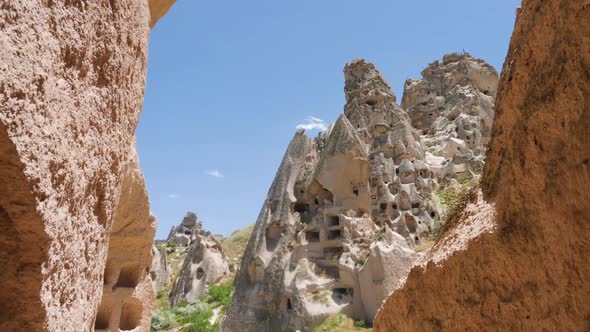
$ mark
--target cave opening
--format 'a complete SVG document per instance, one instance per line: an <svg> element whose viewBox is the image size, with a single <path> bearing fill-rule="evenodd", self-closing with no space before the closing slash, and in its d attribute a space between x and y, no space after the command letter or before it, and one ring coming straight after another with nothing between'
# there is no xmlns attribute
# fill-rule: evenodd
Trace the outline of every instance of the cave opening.
<svg viewBox="0 0 590 332"><path fill-rule="evenodd" d="M340 220L339 216L333 215L331 215L327 217L327 225L328 227L332 227L339 226L340 224Z"/></svg>
<svg viewBox="0 0 590 332"><path fill-rule="evenodd" d="M141 273L141 268L140 270L139 264L127 264L122 267L119 274L119 277L115 286L115 288L135 288L138 284Z"/></svg>
<svg viewBox="0 0 590 332"><path fill-rule="evenodd" d="M341 230L331 230L330 232L329 230L327 236L328 240L336 240L340 239L342 235Z"/></svg>
<svg viewBox="0 0 590 332"><path fill-rule="evenodd" d="M202 278L205 276L205 272L203 268L201 267L199 267L196 272L196 276L198 280L204 279Z"/></svg>
<svg viewBox="0 0 590 332"><path fill-rule="evenodd" d="M308 231L304 234L306 234L306 240L311 243L312 242L319 242L320 240L320 232L318 231Z"/></svg>
<svg viewBox="0 0 590 332"><path fill-rule="evenodd" d="M121 311L120 321L119 326L120 330L124 331L128 331L133 330L139 326L141 322L141 318L143 309L141 302L136 298L130 298L124 302Z"/></svg>

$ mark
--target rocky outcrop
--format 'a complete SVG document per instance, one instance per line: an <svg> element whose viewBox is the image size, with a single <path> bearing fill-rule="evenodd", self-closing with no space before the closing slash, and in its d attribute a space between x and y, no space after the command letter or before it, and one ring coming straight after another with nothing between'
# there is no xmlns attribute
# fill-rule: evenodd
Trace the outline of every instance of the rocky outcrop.
<svg viewBox="0 0 590 332"><path fill-rule="evenodd" d="M173 243L179 246L189 246L199 235L202 231L202 223L198 221L198 218L196 214L192 212L187 212L187 213L179 225L172 227L168 237L166 241L168 243Z"/></svg>
<svg viewBox="0 0 590 332"><path fill-rule="evenodd" d="M152 247L152 265L151 269L150 274L152 281L154 290L156 294L166 288L170 282L170 270L168 266L166 258L165 249L163 248L158 249L155 244Z"/></svg>
<svg viewBox="0 0 590 332"><path fill-rule="evenodd" d="M156 227L156 220L150 213L148 198L143 175L139 168L139 162L134 144L123 174L119 204L117 208L109 242L109 248L104 276L103 295L94 326L95 331L111 331L115 330L130 331L148 331L151 319L151 304L154 294L149 273L152 261L151 249Z"/></svg>
<svg viewBox="0 0 590 332"><path fill-rule="evenodd" d="M428 237L433 221L433 209L429 202L435 183L429 166L425 163L419 135L412 129L410 117L396 103L396 98L389 86L373 65L361 60L356 60L345 67L345 90L347 102L344 113L329 130L313 140L299 131L290 144L259 217L236 278L235 291L229 310L221 325L223 331L249 331L310 330L331 314L342 312L355 319L371 322L382 300L397 287L418 256L413 249Z"/></svg>
<svg viewBox="0 0 590 332"><path fill-rule="evenodd" d="M150 20L150 27L153 28L156 24L159 19L166 14L171 7L175 2L175 0L149 0Z"/></svg>
<svg viewBox="0 0 590 332"><path fill-rule="evenodd" d="M440 179L460 173L468 172L473 175L480 174L483 168L487 144L489 143L494 115L493 105L498 82L498 75L495 69L483 60L474 58L467 53L461 54L453 54L444 55L442 63L437 60L422 71L422 79L406 81L402 105L412 119L412 125L421 133L426 160L434 174Z"/></svg>
<svg viewBox="0 0 590 332"><path fill-rule="evenodd" d="M61 331L89 330L93 327L103 288L103 278L109 246L108 242L118 206L123 171L126 167L134 130L141 110L144 88L150 20L148 3L140 1L115 0L111 1L4 1L0 13L0 190L0 273L4 285L0 289L0 330Z"/></svg>
<svg viewBox="0 0 590 332"><path fill-rule="evenodd" d="M207 294L209 286L218 283L224 278L229 276L229 266L221 245L217 238L209 232L202 230L202 224L196 221L196 215L190 213L186 216L194 216L195 225L185 223L186 217L183 221L187 227L191 225L198 231L192 234L193 239L190 244L186 257L175 281L169 296L171 306L175 306L183 300L192 303L199 299L200 296Z"/></svg>
<svg viewBox="0 0 590 332"><path fill-rule="evenodd" d="M483 195L474 203L480 207L466 209L463 217L434 248L420 268L413 269L404 286L394 292L380 309L374 327L375 331L440 330L587 330L590 309L589 264L590 201L586 194L590 189L590 139L588 129L590 125L590 3L585 1L525 0L517 20L501 78L496 101L496 116L482 181Z"/></svg>

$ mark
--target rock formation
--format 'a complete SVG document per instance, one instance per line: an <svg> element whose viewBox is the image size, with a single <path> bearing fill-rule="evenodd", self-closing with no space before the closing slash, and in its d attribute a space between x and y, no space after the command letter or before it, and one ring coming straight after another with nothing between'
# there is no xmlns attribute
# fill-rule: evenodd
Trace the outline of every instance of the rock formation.
<svg viewBox="0 0 590 332"><path fill-rule="evenodd" d="M422 73L423 78L416 80L406 80L402 105L412 119L412 125L421 132L426 160L434 174L440 179L467 171L473 175L480 174L483 167L486 148L489 141L494 115L493 105L498 81L498 74L494 68L481 59L476 59L467 53L461 54L445 54L442 63L436 61L428 66Z"/></svg>
<svg viewBox="0 0 590 332"><path fill-rule="evenodd" d="M184 299L190 303L195 302L201 295L206 295L209 286L219 282L224 278L229 276L229 268L226 256L224 255L222 247L218 239L209 232L202 230L202 224L196 221L196 215L189 212L182 222L186 227L192 226L195 232L191 234L192 239L188 252L170 293L169 298L171 306L175 306ZM190 222L186 222L189 216Z"/></svg>
<svg viewBox="0 0 590 332"><path fill-rule="evenodd" d="M149 273L152 261L151 249L156 227L156 221L149 211L149 203L143 175L139 169L139 162L134 143L123 175L119 203L117 208L109 242L109 248L104 276L103 294L94 327L96 331L130 330L143 331L149 330L151 315L151 304L154 294L151 279Z"/></svg>
<svg viewBox="0 0 590 332"><path fill-rule="evenodd" d="M154 290L156 294L167 287L170 282L170 270L166 259L165 248L158 249L154 244L151 249L152 251L152 264L150 274L152 281Z"/></svg>
<svg viewBox="0 0 590 332"><path fill-rule="evenodd" d="M166 241L168 243L173 243L180 246L189 246L199 235L202 230L202 223L198 221L198 218L196 214L192 212L187 212L187 213L179 225L173 226Z"/></svg>
<svg viewBox="0 0 590 332"><path fill-rule="evenodd" d="M133 134L141 110L144 90L150 20L150 13L147 2L124 0L104 1L4 1L0 13L0 172L0 273L4 285L0 289L0 330L61 331L91 330L94 326L103 288L103 281L111 233L119 201L122 179L132 147ZM137 322L137 302L129 303L130 320ZM140 248L135 248L139 265L144 264L142 240ZM139 273L137 292L143 287L143 273ZM146 302L140 320L150 312Z"/></svg>
<svg viewBox="0 0 590 332"><path fill-rule="evenodd" d="M424 158L420 136L412 127L410 116L396 104L396 98L389 86L373 65L361 60L355 60L344 68L346 104L344 113L329 130L313 140L298 131L290 144L259 217L236 278L234 296L228 312L221 325L222 331L247 331L310 330L331 314L342 312L355 319L371 322L383 299L398 286L418 256L413 249L428 237L436 212L429 203L436 180Z"/></svg>
<svg viewBox="0 0 590 332"><path fill-rule="evenodd" d="M590 3L586 1L525 0L518 16L500 81L496 103L496 116L482 181L483 195L474 203L480 207L466 209L463 217L432 250L419 267L412 270L405 284L388 298L380 310L374 325L374 331L443 330L563 330L580 331L588 329L590 308L590 265L588 259L590 244L590 201L587 194L590 189L590 61Z"/></svg>

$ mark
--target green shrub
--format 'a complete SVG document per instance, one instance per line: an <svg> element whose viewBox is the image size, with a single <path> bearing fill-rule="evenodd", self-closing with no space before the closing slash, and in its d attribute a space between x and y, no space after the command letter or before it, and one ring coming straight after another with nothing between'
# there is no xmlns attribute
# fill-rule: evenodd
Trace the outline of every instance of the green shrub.
<svg viewBox="0 0 590 332"><path fill-rule="evenodd" d="M355 321L354 324L355 327L364 328L366 327L366 322L363 320L358 320L360 321Z"/></svg>
<svg viewBox="0 0 590 332"><path fill-rule="evenodd" d="M221 284L217 284L210 287L208 295L205 302L212 304L217 304L222 305L221 314L225 313L231 301L231 295L233 288L233 281Z"/></svg>
<svg viewBox="0 0 590 332"><path fill-rule="evenodd" d="M169 328L173 325L174 320L170 312L166 310L162 310L158 309L159 310L155 310L152 314L151 325L151 331L156 331L165 330Z"/></svg>
<svg viewBox="0 0 590 332"><path fill-rule="evenodd" d="M459 216L469 201L473 199L479 187L479 177L471 177L467 176L465 177L451 180L442 184L438 189L436 193L444 209L439 219L435 221L431 232L433 240L438 240L450 225L453 220Z"/></svg>
<svg viewBox="0 0 590 332"><path fill-rule="evenodd" d="M210 308L208 305L200 301L190 304L186 301L181 301L172 311L174 315L178 318L179 322L183 318L189 316L195 313L198 313L206 311Z"/></svg>
<svg viewBox="0 0 590 332"><path fill-rule="evenodd" d="M185 330L187 332L217 332L217 326L213 325L208 321L213 315L213 311L209 310L201 312L193 312L187 316L183 317L178 321L182 324L190 324L192 325Z"/></svg>
<svg viewBox="0 0 590 332"><path fill-rule="evenodd" d="M313 332L338 331L348 331L369 332L372 330L366 327L366 321L354 321L349 317L341 313L339 313L327 317L322 324L314 328Z"/></svg>

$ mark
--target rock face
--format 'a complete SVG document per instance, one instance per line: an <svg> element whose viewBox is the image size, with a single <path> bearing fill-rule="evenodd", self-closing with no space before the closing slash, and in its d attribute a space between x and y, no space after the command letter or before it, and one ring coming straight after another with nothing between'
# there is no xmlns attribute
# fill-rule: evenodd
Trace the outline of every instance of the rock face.
<svg viewBox="0 0 590 332"><path fill-rule="evenodd" d="M144 88L150 20L148 2L123 0L105 1L4 1L0 13L0 172L0 273L4 285L0 289L0 330L61 331L92 330L103 289L103 275L109 250L108 244L119 200L122 179L132 144L133 133L141 110Z"/></svg>
<svg viewBox="0 0 590 332"><path fill-rule="evenodd" d="M149 211L149 203L143 175L139 169L139 162L134 143L123 177L120 197L109 241L109 248L104 278L103 295L94 326L95 331L111 331L115 330L130 331L145 331L149 330L151 318L151 304L154 294L149 273L152 261L151 249L156 227L156 221Z"/></svg>
<svg viewBox="0 0 590 332"><path fill-rule="evenodd" d="M587 330L590 308L589 263L590 201L586 193L590 190L590 40L590 3L585 1L527 0L519 12L500 82L496 104L496 116L482 181L483 195L476 204L495 205L495 218L488 208L467 210L462 220L430 252L433 261L413 270L404 286L394 292L380 309L374 327L375 331L440 330ZM469 231L486 228L486 232Z"/></svg>
<svg viewBox="0 0 590 332"><path fill-rule="evenodd" d="M196 214L192 212L188 212L181 222L181 225L173 226L168 237L166 241L168 243L173 243L180 246L188 246L197 238L199 234L202 230L202 223L198 222L198 218Z"/></svg>
<svg viewBox="0 0 590 332"><path fill-rule="evenodd" d="M170 271L167 262L164 248L158 249L154 244L152 247L152 265L150 273L152 280L154 290L156 294L165 288L170 282Z"/></svg>
<svg viewBox="0 0 590 332"><path fill-rule="evenodd" d="M372 321L383 299L398 285L418 256L412 249L428 236L434 209L428 204L435 183L429 167L424 161L419 136L412 128L410 117L396 103L396 97L375 67L363 60L356 60L345 67L346 111L329 130L314 140L298 132L290 144L259 217L236 278L235 291L229 310L221 325L222 331L247 331L310 330L331 314L342 312L357 320Z"/></svg>
<svg viewBox="0 0 590 332"><path fill-rule="evenodd" d="M193 239L190 243L190 248L172 288L169 297L171 306L176 306L180 301L185 300L190 303L194 302L201 296L207 294L209 285L218 283L224 278L229 276L229 266L221 245L217 238L209 232L202 231L202 223L196 221L196 215L189 213L182 223L187 227L191 226L197 231L192 234ZM190 215L191 223L184 223ZM194 225L191 220L195 221Z"/></svg>
<svg viewBox="0 0 590 332"><path fill-rule="evenodd" d="M483 60L473 58L469 53L444 55L442 62L436 61L428 66L422 73L423 79L406 81L402 106L412 118L412 125L421 133L425 151L425 158L433 171L439 179L465 172L478 175L482 171L487 144L489 143L494 115L493 105L498 81L498 75L495 69Z"/></svg>
<svg viewBox="0 0 590 332"><path fill-rule="evenodd" d="M92 327L102 290L102 279L108 248L108 241L118 201L121 179L141 105L143 95L149 22L148 8L137 1L113 1L117 8L111 8L109 2L76 2L47 4L24 2L11 2L3 4L0 32L0 57L2 61L0 96L0 129L2 140L2 187L0 191L2 211L2 231L0 237L2 278L8 282L0 291L0 329L57 330L73 330Z"/></svg>

